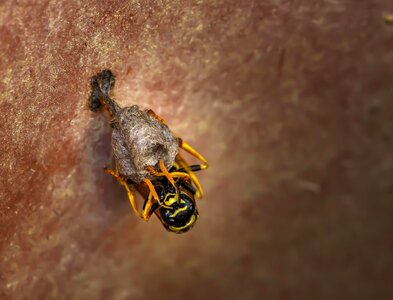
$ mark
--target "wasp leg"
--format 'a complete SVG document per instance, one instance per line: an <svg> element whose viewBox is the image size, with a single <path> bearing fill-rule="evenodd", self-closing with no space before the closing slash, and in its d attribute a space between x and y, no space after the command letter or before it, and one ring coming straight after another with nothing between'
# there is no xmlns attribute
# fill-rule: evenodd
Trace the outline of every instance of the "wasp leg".
<svg viewBox="0 0 393 300"><path fill-rule="evenodd" d="M204 167L203 165L202 169L207 169L208 165L207 161L206 160L203 156L187 143L182 139L178 137L179 143L179 147L180 147L184 150L200 160L204 163ZM153 110L149 109L146 112L160 122L164 124L166 124L163 118L162 118L156 114Z"/></svg>
<svg viewBox="0 0 393 300"><path fill-rule="evenodd" d="M208 164L205 158L197 151L191 146L182 139L178 137L179 145L180 149L181 148L198 159L203 162L203 165L201 165L201 170L207 169L208 168ZM164 119L157 115L153 110L149 109L146 112L150 115L156 119L160 122L164 124L166 124L165 123Z"/></svg>
<svg viewBox="0 0 393 300"><path fill-rule="evenodd" d="M169 173L171 177L171 178L175 179L180 178L178 179L186 180L190 179L190 176L188 174L181 171L179 172L174 171ZM148 167L147 170L148 172L149 170L150 174L156 177L160 177L165 176L165 174L161 172L158 172L151 167Z"/></svg>
<svg viewBox="0 0 393 300"><path fill-rule="evenodd" d="M153 199L153 194L151 193L149 193L148 198L145 204L141 217L146 221L148 221L151 216L151 208L153 204L152 197Z"/></svg>
<svg viewBox="0 0 393 300"><path fill-rule="evenodd" d="M176 186L174 180L171 175L166 168L162 160L159 161L159 166L161 171L168 180L172 185L173 186L176 188Z"/></svg>
<svg viewBox="0 0 393 300"><path fill-rule="evenodd" d="M208 163L206 159L198 152L191 146L180 138L178 138L179 142L179 147L198 159L204 163L201 166L201 170L207 169L208 167Z"/></svg>
<svg viewBox="0 0 393 300"><path fill-rule="evenodd" d="M152 109L147 109L149 110L146 110L147 115L148 114L163 124L165 124L166 126L166 124L163 118L157 115Z"/></svg>
<svg viewBox="0 0 393 300"><path fill-rule="evenodd" d="M156 177L160 177L165 176L172 185L173 186L176 188L176 185L173 178L180 178L184 180L188 180L189 179L189 175L185 173L181 172L175 172L177 171L172 172L168 172L162 160L160 160L159 163L160 168L161 172L157 172L153 167L149 166L147 167L147 171L149 171L151 175L155 176Z"/></svg>
<svg viewBox="0 0 393 300"><path fill-rule="evenodd" d="M129 200L134 211L137 216L141 217L140 213L138 211L136 201L133 193L129 187L127 183L119 174L117 170L117 162L116 164L116 170L106 169L104 169L105 172L115 177L119 183L120 184L126 189Z"/></svg>
<svg viewBox="0 0 393 300"><path fill-rule="evenodd" d="M149 189L150 192L149 193L148 200L145 205L144 209L141 216L145 221L148 221L151 215L150 212L151 207L153 204L153 199L157 202L159 202L159 198L155 189L153 185L150 180L145 178L143 180Z"/></svg>
<svg viewBox="0 0 393 300"><path fill-rule="evenodd" d="M193 172L193 171L189 166L185 159L179 154L177 155L176 156L176 163L182 168L186 171L190 178L191 182L193 182L195 185L197 189L196 196L199 199L203 198L203 190L196 176ZM198 167L200 167L199 164Z"/></svg>
<svg viewBox="0 0 393 300"><path fill-rule="evenodd" d="M187 163L183 157L179 154L176 157L176 162L180 167L184 168L190 177L191 181L194 183L197 188L197 190L196 197L200 199L201 198L203 197L203 190L197 178L193 172L189 167ZM208 168L208 164L206 159L203 156L187 143L180 138L178 136L179 146L180 148L197 158L204 163L200 165L199 166L198 170L203 170ZM166 124L163 118L162 118L156 114L153 110L150 109L146 111L146 112L153 117L163 124L167 125Z"/></svg>
<svg viewBox="0 0 393 300"><path fill-rule="evenodd" d="M117 168L117 163L116 165L116 170L107 169L103 170L108 174L112 175L113 176L118 180L119 184L123 185L127 192L129 200L134 211L137 215L137 216L142 218L146 221L148 221L151 215L150 213L151 209L153 203L152 198L154 198L154 200L158 201L158 196L153 185L152 184L150 180L146 179L144 179L144 181L147 185L150 191L148 198L148 200L146 203L142 213L139 213L136 202L135 197L133 193L129 187L127 183L118 173Z"/></svg>

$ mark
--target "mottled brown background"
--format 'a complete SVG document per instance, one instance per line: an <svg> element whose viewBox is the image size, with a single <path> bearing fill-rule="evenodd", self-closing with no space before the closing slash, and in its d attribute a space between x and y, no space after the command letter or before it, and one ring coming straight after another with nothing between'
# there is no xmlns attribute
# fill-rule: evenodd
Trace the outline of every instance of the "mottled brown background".
<svg viewBox="0 0 393 300"><path fill-rule="evenodd" d="M383 21L383 15L393 11L393 1L326 0L182 1L64 0L54 1L2 0L0 4L0 154L0 299L357 299L393 299L393 26ZM193 231L181 236L167 233L155 217L148 223L138 220L131 210L124 191L102 168L111 162L110 130L106 116L92 113L86 107L90 76L104 68L112 68L118 79L114 97L123 105L135 104L153 109L167 120L171 128L207 157L212 167L199 175L207 196L199 204L201 217Z"/></svg>

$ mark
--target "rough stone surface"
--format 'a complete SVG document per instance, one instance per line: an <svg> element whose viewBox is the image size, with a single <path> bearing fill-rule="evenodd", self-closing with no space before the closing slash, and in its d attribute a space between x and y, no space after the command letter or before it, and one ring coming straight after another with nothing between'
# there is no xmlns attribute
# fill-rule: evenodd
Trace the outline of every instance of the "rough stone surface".
<svg viewBox="0 0 393 300"><path fill-rule="evenodd" d="M348 1L276 0L257 1L217 0L124 1L120 0L53 1L3 0L0 4L0 238L0 299L391 299L393 270L393 154L393 26L383 18L393 12L393 2L388 0ZM98 116L88 110L89 78L106 67L117 73L115 97L124 106L136 104L143 108L151 108L166 119L171 129L198 149L209 160L210 168L199 175L206 197L199 204L200 219L193 230L182 236L167 233L155 218L145 224L132 213L124 191L102 168L111 162L109 125L105 116Z"/></svg>

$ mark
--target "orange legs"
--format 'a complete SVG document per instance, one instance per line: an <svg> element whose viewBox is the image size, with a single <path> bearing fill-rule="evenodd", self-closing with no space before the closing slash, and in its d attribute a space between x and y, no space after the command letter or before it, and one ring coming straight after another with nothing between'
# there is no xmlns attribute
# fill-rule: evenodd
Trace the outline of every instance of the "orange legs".
<svg viewBox="0 0 393 300"><path fill-rule="evenodd" d="M185 168L184 169L190 177L191 182L194 183L195 186L197 190L196 195L197 198L199 199L203 198L203 190L199 182L199 181L193 171L190 169L188 164L186 160L179 154L176 157L176 162L181 168Z"/></svg>
<svg viewBox="0 0 393 300"><path fill-rule="evenodd" d="M178 138L179 142L179 147L181 148L198 159L203 162L203 165L200 165L202 171L203 170L208 168L208 164L206 159L198 152L192 147L187 143L180 138Z"/></svg>
<svg viewBox="0 0 393 300"><path fill-rule="evenodd" d="M150 218L150 210L153 204L153 198L157 203L159 200L159 198L155 189L153 185L150 180L145 178L143 181L145 182L149 189L148 201L147 199L147 201L141 217L146 221Z"/></svg>
<svg viewBox="0 0 393 300"><path fill-rule="evenodd" d="M188 164L184 158L179 154L176 157L176 162L182 167L183 167L190 176L191 180L195 185L197 189L196 197L200 199L203 198L203 190L197 178L190 168ZM192 147L187 143L185 142L180 138L178 138L179 140L179 147L181 148L198 159L204 163L200 165L199 166L199 170L203 170L208 168L208 164L205 158Z"/></svg>
<svg viewBox="0 0 393 300"><path fill-rule="evenodd" d="M148 114L159 121L160 122L164 124L165 124L165 123L164 119L157 115L153 110L149 109L147 110L146 111L147 115Z"/></svg>
<svg viewBox="0 0 393 300"><path fill-rule="evenodd" d="M119 174L117 170L117 165L115 171L110 169L104 169L105 172L115 177L119 183L120 184L126 189L129 200L134 211L139 217L140 215L140 213L138 211L136 201L133 193L129 187L127 183Z"/></svg>
<svg viewBox="0 0 393 300"><path fill-rule="evenodd" d="M191 169L190 169L188 164L184 158L179 154L176 157L176 162L180 167L184 168L188 175L189 175L190 179L195 185L197 189L196 197L199 199L203 197L203 190L197 178ZM198 170L203 170L208 168L208 164L206 160L203 156L187 143L180 138L178 138L179 142L179 147L190 154L198 159L204 163L199 166ZM157 115L153 110L149 109L149 110L145 111L160 122L165 124L164 119Z"/></svg>
<svg viewBox="0 0 393 300"><path fill-rule="evenodd" d="M105 172L115 177L119 183L120 184L126 189L129 200L134 211L136 215L142 218L146 221L151 217L150 212L153 202L153 198L155 201L159 201L159 198L155 189L153 185L149 179L145 179L143 180L149 189L149 194L148 199L142 213L139 213L136 202L135 197L133 193L129 187L126 181L118 172L117 167L117 162L116 164L116 169L114 170L108 169L104 169Z"/></svg>
<svg viewBox="0 0 393 300"><path fill-rule="evenodd" d="M182 172L173 172L169 173L164 164L162 160L160 160L159 165L161 172L158 172L152 167L151 166L147 167L147 169L150 173L152 175L156 177L165 176L171 184L175 187L176 187L175 183L173 178L184 178L182 179L187 180L189 179L189 175Z"/></svg>
<svg viewBox="0 0 393 300"><path fill-rule="evenodd" d="M182 172L168 172L162 160L159 163L160 172L156 171L152 166L147 167L147 171L152 175L156 177L165 176L172 185L177 189L174 178L181 178L185 180L190 180L195 186L197 190L196 197L200 199L203 197L203 190L198 180L193 171L208 169L208 164L205 158L191 146L180 138L178 138L179 143L179 147L193 156L202 161L202 165L196 165L190 166L184 158L180 154L176 155L175 164L186 171L186 173ZM119 174L116 161L116 166L115 170L105 169L105 172L115 177L120 184L126 189L129 200L135 213L146 221L150 218L151 214L150 215L151 208L154 202L159 202L159 198L154 186L150 180L146 178L143 180L149 190L148 198L141 214L138 210L134 194L123 177ZM151 110L145 111L160 122L165 124L164 120ZM101 103L110 116L112 116L112 114L105 102L100 99Z"/></svg>

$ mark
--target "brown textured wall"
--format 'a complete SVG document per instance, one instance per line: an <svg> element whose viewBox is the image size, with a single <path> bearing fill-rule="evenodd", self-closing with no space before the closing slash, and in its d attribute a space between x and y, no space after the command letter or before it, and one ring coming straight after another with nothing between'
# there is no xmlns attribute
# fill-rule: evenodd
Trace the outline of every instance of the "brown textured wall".
<svg viewBox="0 0 393 300"><path fill-rule="evenodd" d="M393 296L391 285L393 262L393 26L383 20L383 14L393 12L393 3L388 0L313 1L309 0L223 1L114 1L16 1L0 1L0 154L0 299L387 299ZM137 104L154 110L166 119L171 128L207 157L212 167L199 175L207 196L199 204L201 218L191 232L180 236L167 233L155 218L146 224L132 214L123 189L101 169L110 162L110 130L106 116L90 113L86 106L90 77L103 68L110 68L118 77L114 97L123 105Z"/></svg>

